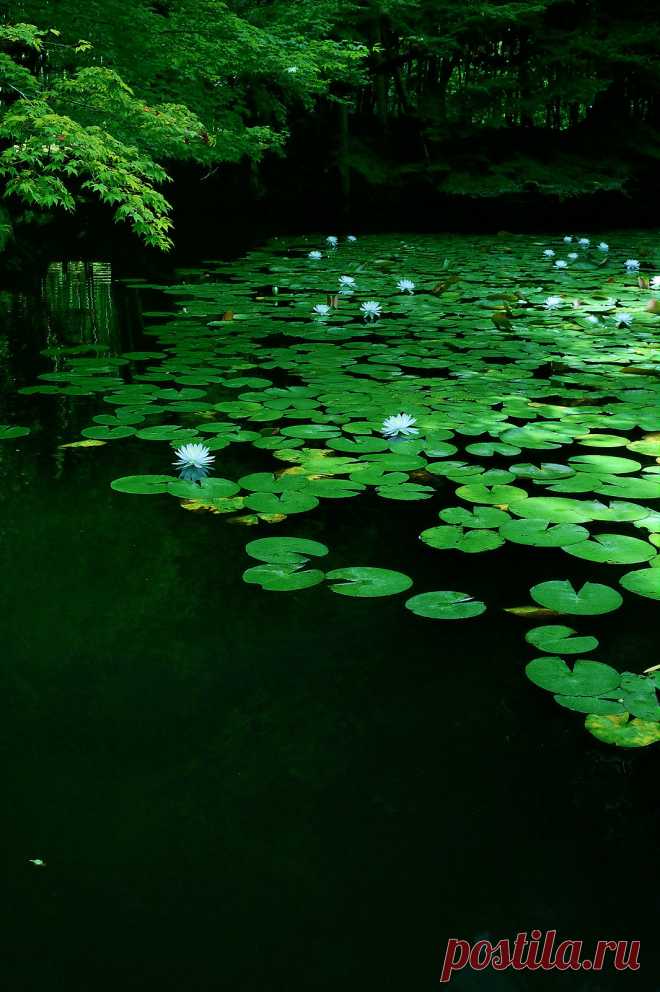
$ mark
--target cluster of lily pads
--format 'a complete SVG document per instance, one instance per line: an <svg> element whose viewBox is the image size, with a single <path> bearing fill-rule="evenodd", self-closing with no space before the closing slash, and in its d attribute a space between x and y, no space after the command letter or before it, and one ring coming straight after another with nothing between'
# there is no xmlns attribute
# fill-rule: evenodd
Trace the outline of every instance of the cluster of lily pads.
<svg viewBox="0 0 660 992"><path fill-rule="evenodd" d="M424 553L487 553L511 544L562 551L567 557L625 569L614 583L637 596L660 601L660 512L652 508L660 494L660 329L653 293L658 284L655 238L634 235L635 260L609 240L591 248L581 238L577 256L560 276L546 260L561 247L552 241L523 238L374 237L327 238L327 252L310 251L306 240L266 245L238 261L210 266L204 277L161 288L179 309L150 314L147 334L158 340L157 350L111 355L99 348L49 349L59 366L25 392L98 396L107 406L72 444L95 445L123 439L164 443L163 475L126 476L111 483L117 492L170 494L187 509L228 515L228 520L273 528L291 516L313 511L321 500L356 498L368 491L387 501L430 501L439 507L419 536ZM326 555L326 546L300 538L267 537L250 542L246 552L259 562L245 571L244 580L269 591L295 591L325 583L333 593L362 597L404 594L413 584L410 576L365 562L324 572L307 564ZM561 578L530 591L543 615L598 615L618 608L624 600L617 588L592 582L578 591ZM464 591L420 591L404 603L414 614L431 619L463 619L484 613L485 605ZM263 453L264 468L233 480L214 476L228 446L248 445ZM617 728L609 736L627 747L633 738L622 722L623 712L587 711ZM557 632L543 635L543 649L562 653L571 638ZM329 319L319 321L309 304L325 293ZM378 320L365 320L362 307L378 298Z"/></svg>

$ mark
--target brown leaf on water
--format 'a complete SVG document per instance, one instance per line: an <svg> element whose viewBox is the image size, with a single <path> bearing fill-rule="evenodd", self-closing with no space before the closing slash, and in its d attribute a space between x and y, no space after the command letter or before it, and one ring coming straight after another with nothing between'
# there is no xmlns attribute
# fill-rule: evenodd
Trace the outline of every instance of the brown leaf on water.
<svg viewBox="0 0 660 992"><path fill-rule="evenodd" d="M216 514L227 514L243 508L244 504L244 497L219 497L215 499L206 501L190 499L182 500L180 504L182 508L194 512L204 511Z"/></svg>
<svg viewBox="0 0 660 992"><path fill-rule="evenodd" d="M650 285L649 277L644 276L638 276L638 284L641 289L649 289Z"/></svg>
<svg viewBox="0 0 660 992"><path fill-rule="evenodd" d="M272 524L281 522L287 519L287 515L282 513L275 513L269 514L263 513L259 513L258 516L261 521Z"/></svg>
<svg viewBox="0 0 660 992"><path fill-rule="evenodd" d="M645 308L646 311L655 314L660 313L660 301L655 298L650 300L647 304Z"/></svg>
<svg viewBox="0 0 660 992"><path fill-rule="evenodd" d="M520 606L522 607L504 608L504 612L517 616L527 618L525 617L533 618L540 617L559 616L560 614L556 611L550 609L534 606Z"/></svg>
<svg viewBox="0 0 660 992"><path fill-rule="evenodd" d="M232 321L234 318L234 311L230 309L230 310L225 311L222 317L222 321Z"/></svg>
<svg viewBox="0 0 660 992"><path fill-rule="evenodd" d="M67 443L58 446L61 448L89 448L94 447L103 446L107 443L101 440L93 439L87 439L82 441Z"/></svg>

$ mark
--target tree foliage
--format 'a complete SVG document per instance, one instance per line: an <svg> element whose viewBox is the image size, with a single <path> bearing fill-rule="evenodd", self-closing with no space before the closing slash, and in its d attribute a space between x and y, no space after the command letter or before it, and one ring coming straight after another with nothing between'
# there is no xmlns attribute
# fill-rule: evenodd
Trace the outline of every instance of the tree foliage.
<svg viewBox="0 0 660 992"><path fill-rule="evenodd" d="M0 171L8 196L30 208L70 210L93 194L108 204L149 244L168 247L169 206L160 190L172 162L184 159L198 164L202 174L221 174L223 163L260 162L266 154L285 154L290 134L304 133L312 116L319 121L319 161L336 163L347 189L350 172L373 184L404 184L420 176L438 190L479 196L531 190L567 195L625 188L649 174L660 154L660 30L639 0L623 5L609 0L226 0L10 0L0 27Z"/></svg>

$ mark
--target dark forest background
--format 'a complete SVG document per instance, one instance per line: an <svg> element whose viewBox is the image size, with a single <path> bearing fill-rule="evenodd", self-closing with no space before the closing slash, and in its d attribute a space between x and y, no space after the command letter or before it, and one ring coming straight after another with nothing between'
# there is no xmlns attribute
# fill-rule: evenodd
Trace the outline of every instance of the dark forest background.
<svg viewBox="0 0 660 992"><path fill-rule="evenodd" d="M595 228L656 223L660 142L660 31L652 6L641 0L334 0L102 0L17 0L0 4L0 240L4 249L21 243L46 244L54 238L77 246L131 237L158 250L207 251L221 243L253 240L255 234L308 229L519 229L570 225Z"/></svg>

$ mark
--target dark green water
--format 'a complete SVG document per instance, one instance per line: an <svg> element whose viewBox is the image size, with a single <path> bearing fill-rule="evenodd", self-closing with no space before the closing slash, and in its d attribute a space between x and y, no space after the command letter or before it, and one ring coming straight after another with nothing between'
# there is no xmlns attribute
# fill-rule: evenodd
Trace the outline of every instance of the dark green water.
<svg viewBox="0 0 660 992"><path fill-rule="evenodd" d="M525 624L497 608L528 602L530 548L507 546L506 555L451 555L454 585L488 601L489 611L476 623L425 623L388 599L366 601L329 595L323 586L278 596L241 583L246 543L256 532L210 514L183 512L174 499L130 497L112 492L109 481L132 472L163 471L162 447L129 440L92 449L63 449L102 407L99 397L21 396L16 390L54 366L38 353L50 343L107 342L113 351L155 347L140 313L170 305L156 290L134 290L109 282L110 272L52 273L41 289L4 296L2 422L29 424L31 436L0 446L3 749L7 768L4 827L8 882L2 970L8 992L31 989L331 990L424 990L436 987L447 937L513 937L518 930L557 928L563 938L641 938L643 971L636 975L460 974L452 984L458 989L656 989L653 937L658 915L656 750L625 752L600 744L584 733L581 718L562 709L523 677ZM437 588L439 559L421 550L417 537L431 516L425 503L392 503L367 493L358 499L325 500L286 531L326 542L341 561L378 563L414 576L422 588ZM628 597L621 611L598 619L598 633L621 668L657 663L657 605ZM603 576L594 564L569 561L557 549L534 559L533 579ZM222 452L222 474L230 479L264 467L256 451L234 444Z"/></svg>

